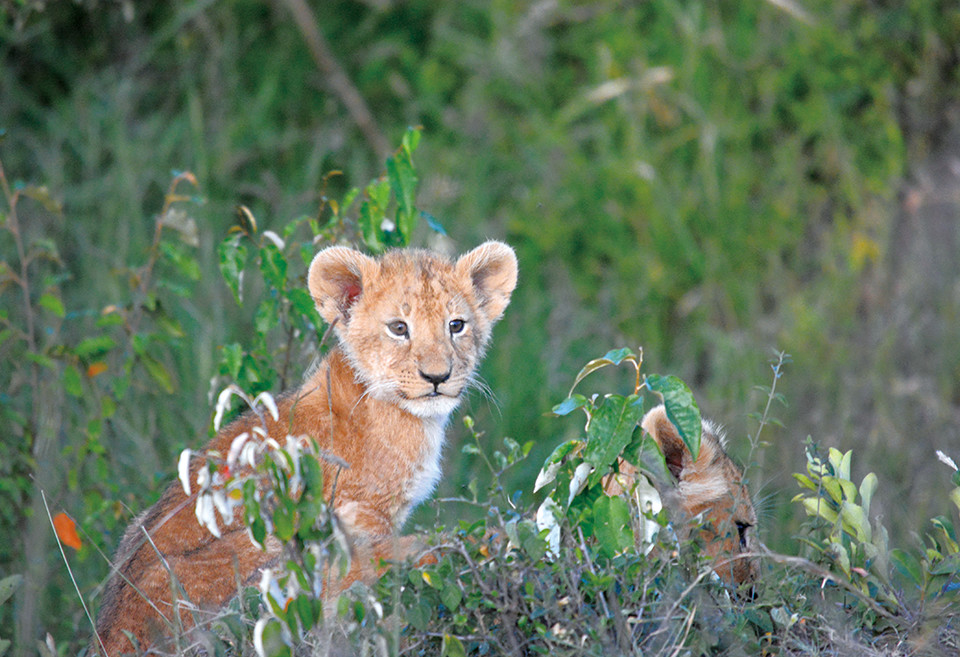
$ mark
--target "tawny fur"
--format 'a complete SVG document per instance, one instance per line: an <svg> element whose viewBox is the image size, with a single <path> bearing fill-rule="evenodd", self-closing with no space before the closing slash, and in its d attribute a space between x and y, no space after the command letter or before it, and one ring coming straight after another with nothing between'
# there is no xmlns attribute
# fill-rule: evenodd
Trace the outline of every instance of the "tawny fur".
<svg viewBox="0 0 960 657"><path fill-rule="evenodd" d="M305 436L350 466L336 473L330 462L322 461L326 498L336 477L334 506L352 541L354 557L351 571L333 590L376 573L371 564L382 558L403 558L415 550L415 540L397 535L412 508L431 494L440 476L440 459L447 420L471 382L494 323L501 317L516 283L517 263L510 247L489 241L453 262L426 251L393 251L376 260L346 247L331 247L318 253L310 268L308 286L323 319L334 326L339 342L300 388L278 399L279 421L265 418L270 437ZM280 544L272 538L264 552L253 545L242 522L242 509L238 509L233 524L220 524L220 539L199 524L194 512L195 498L187 496L179 482L170 485L157 503L132 523L122 539L114 564L119 571L107 584L97 624L99 638L110 657L135 650L123 631L131 633L142 649L163 644L170 623L188 628L208 617L237 593L238 584L253 584L280 554ZM260 424L260 418L248 413L221 430L206 448L226 455L234 438ZM174 610L170 570L183 590ZM196 459L189 473L194 482L201 461Z"/></svg>
<svg viewBox="0 0 960 657"><path fill-rule="evenodd" d="M695 461L667 414L665 407L661 405L647 412L640 425L659 445L674 481L661 483L658 487L665 506L683 535L691 524L699 524L696 538L701 541L704 553L712 559L715 572L724 580L737 585L754 581L759 575L759 563L755 555L762 547L756 534L757 516L740 468L725 454L721 433L708 422L703 422L699 454ZM610 495L624 494L625 490L621 483L641 475L636 467L622 460L618 463L621 477L609 477L605 482L605 491Z"/></svg>

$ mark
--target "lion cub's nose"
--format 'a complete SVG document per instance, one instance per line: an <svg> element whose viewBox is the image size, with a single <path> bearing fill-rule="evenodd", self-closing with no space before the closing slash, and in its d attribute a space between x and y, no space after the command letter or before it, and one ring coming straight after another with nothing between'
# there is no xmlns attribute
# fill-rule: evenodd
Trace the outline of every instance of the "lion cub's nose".
<svg viewBox="0 0 960 657"><path fill-rule="evenodd" d="M448 369L445 373L437 374L433 374L425 372L422 370L418 370L421 377L430 383L433 384L435 389L441 384L448 380L452 371Z"/></svg>

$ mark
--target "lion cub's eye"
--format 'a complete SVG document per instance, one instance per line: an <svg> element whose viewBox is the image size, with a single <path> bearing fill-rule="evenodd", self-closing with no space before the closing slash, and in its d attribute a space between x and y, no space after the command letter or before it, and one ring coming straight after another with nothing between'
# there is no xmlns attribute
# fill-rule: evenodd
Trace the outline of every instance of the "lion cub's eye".
<svg viewBox="0 0 960 657"><path fill-rule="evenodd" d="M449 322L449 329L451 334L459 334L464 330L466 322L461 319L454 319Z"/></svg>
<svg viewBox="0 0 960 657"><path fill-rule="evenodd" d="M391 336L401 338L409 338L409 329L407 324L399 319L388 323L387 325L387 329Z"/></svg>
<svg viewBox="0 0 960 657"><path fill-rule="evenodd" d="M747 545L747 530L753 526L752 524L740 521L737 521L736 524L739 536L739 540L741 548L745 549Z"/></svg>

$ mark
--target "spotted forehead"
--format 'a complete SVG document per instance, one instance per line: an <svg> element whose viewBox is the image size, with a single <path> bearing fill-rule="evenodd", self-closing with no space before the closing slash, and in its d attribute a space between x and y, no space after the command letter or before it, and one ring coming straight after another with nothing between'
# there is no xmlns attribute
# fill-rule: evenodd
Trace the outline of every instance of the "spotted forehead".
<svg viewBox="0 0 960 657"><path fill-rule="evenodd" d="M457 275L452 264L431 254L415 254L408 257L384 258L375 285L381 311L390 312L402 317L421 316L443 316L467 311L470 306L467 297L469 292Z"/></svg>

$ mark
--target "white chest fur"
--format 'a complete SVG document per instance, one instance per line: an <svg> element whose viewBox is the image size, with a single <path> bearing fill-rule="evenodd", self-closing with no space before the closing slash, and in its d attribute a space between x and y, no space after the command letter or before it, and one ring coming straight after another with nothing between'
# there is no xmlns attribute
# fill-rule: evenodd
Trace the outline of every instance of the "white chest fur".
<svg viewBox="0 0 960 657"><path fill-rule="evenodd" d="M440 464L445 436L445 429L449 416L423 418L424 442L421 457L414 467L406 487L406 495L411 509L429 497L434 490L441 476Z"/></svg>

